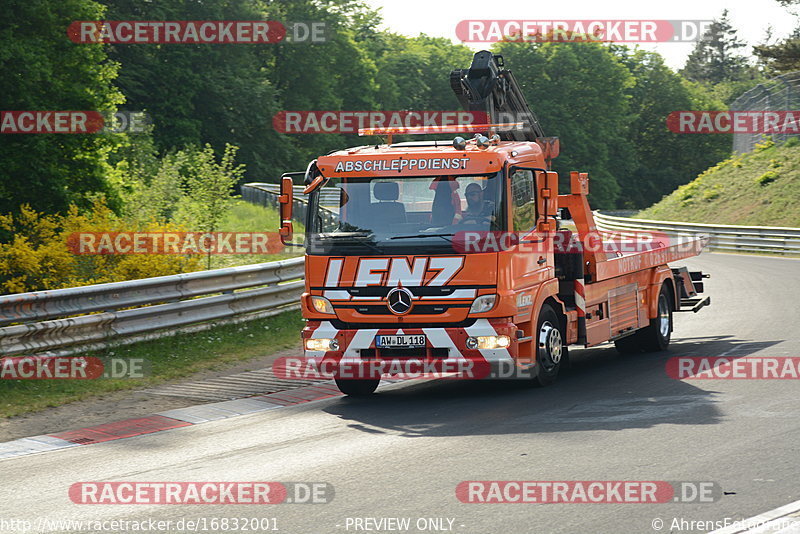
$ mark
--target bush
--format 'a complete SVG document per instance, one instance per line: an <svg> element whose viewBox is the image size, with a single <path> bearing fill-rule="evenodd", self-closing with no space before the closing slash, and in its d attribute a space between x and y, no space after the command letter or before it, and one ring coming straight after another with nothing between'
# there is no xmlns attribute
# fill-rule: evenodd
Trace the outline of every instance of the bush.
<svg viewBox="0 0 800 534"><path fill-rule="evenodd" d="M75 255L68 248L69 235L78 232L104 232L127 231L165 232L182 230L176 225L152 222L132 225L119 218L101 201L96 201L90 210L82 215L74 205L70 206L66 215L43 215L27 205L22 206L18 215L0 215L0 232L11 236L0 242L0 293L15 293L71 287L173 274L199 270L201 266L201 256L157 255L142 254L130 255Z"/></svg>
<svg viewBox="0 0 800 534"><path fill-rule="evenodd" d="M770 138L764 137L761 141L755 144L753 152L756 153L764 151L769 149L775 146L774 141Z"/></svg>
<svg viewBox="0 0 800 534"><path fill-rule="evenodd" d="M684 202L691 200L697 192L700 184L700 180L696 179L694 181L679 187L676 192L678 199Z"/></svg>
<svg viewBox="0 0 800 534"><path fill-rule="evenodd" d="M763 186L775 181L779 176L777 172L773 171L768 171L762 175L755 180L756 183Z"/></svg>
<svg viewBox="0 0 800 534"><path fill-rule="evenodd" d="M722 192L718 186L715 186L705 190L702 195L702 200L712 200L718 198Z"/></svg>
<svg viewBox="0 0 800 534"><path fill-rule="evenodd" d="M792 147L797 146L800 142L800 138L798 137L789 137L791 138L787 139L783 146L788 147Z"/></svg>

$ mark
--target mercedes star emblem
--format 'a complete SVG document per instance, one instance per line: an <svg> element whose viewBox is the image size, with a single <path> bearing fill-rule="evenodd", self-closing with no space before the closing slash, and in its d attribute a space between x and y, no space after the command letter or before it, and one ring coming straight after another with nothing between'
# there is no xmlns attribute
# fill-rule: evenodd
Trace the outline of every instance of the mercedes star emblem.
<svg viewBox="0 0 800 534"><path fill-rule="evenodd" d="M400 287L396 287L389 291L387 295L387 300L390 311L396 315L403 315L409 312L412 306L412 302L413 294L407 289Z"/></svg>

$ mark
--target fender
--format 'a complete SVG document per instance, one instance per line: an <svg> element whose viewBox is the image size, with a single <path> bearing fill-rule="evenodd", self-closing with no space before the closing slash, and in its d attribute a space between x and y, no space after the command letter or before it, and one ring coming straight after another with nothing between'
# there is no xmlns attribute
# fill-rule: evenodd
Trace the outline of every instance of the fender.
<svg viewBox="0 0 800 534"><path fill-rule="evenodd" d="M523 330L526 336L534 336L540 310L547 299L551 298L557 303L556 312L565 315L565 310L563 302L557 297L559 286L558 279L551 279L542 283L533 290L533 297L530 316L529 319L523 321L518 327ZM533 358L531 353L526 354L521 350L518 355L518 359L524 361L529 361ZM530 343L529 346L534 346Z"/></svg>
<svg viewBox="0 0 800 534"><path fill-rule="evenodd" d="M667 266L663 265L654 269L651 278L651 282L647 288L648 296L648 318L652 319L657 316L658 297L662 286L665 280L672 280L672 270ZM671 290L673 298L673 303L678 301L676 299L674 283L671 286Z"/></svg>

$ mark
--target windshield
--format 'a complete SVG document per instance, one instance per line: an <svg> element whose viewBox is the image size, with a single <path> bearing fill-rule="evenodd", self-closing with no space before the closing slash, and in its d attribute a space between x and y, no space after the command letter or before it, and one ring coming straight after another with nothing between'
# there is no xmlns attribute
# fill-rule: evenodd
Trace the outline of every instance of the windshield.
<svg viewBox="0 0 800 534"><path fill-rule="evenodd" d="M309 233L307 244L309 254L449 253L453 251L452 238L459 231L484 231L503 230L502 201L502 174L498 172L486 175L405 177L394 179L388 177L331 179L326 185L312 194L309 200L310 211L307 226Z"/></svg>

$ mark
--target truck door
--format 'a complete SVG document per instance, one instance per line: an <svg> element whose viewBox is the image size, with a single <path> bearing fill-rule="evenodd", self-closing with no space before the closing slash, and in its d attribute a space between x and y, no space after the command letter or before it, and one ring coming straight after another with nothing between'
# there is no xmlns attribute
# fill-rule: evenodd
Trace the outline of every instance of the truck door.
<svg viewBox="0 0 800 534"><path fill-rule="evenodd" d="M513 166L510 171L509 189L510 207L509 228L519 239L519 244L515 246L510 259L512 287L516 295L518 304L525 304L535 298L535 294L531 290L535 289L540 283L552 277L550 270L553 266L552 234L543 235L535 231L539 217L536 199L536 169ZM518 306L519 313L527 306Z"/></svg>

